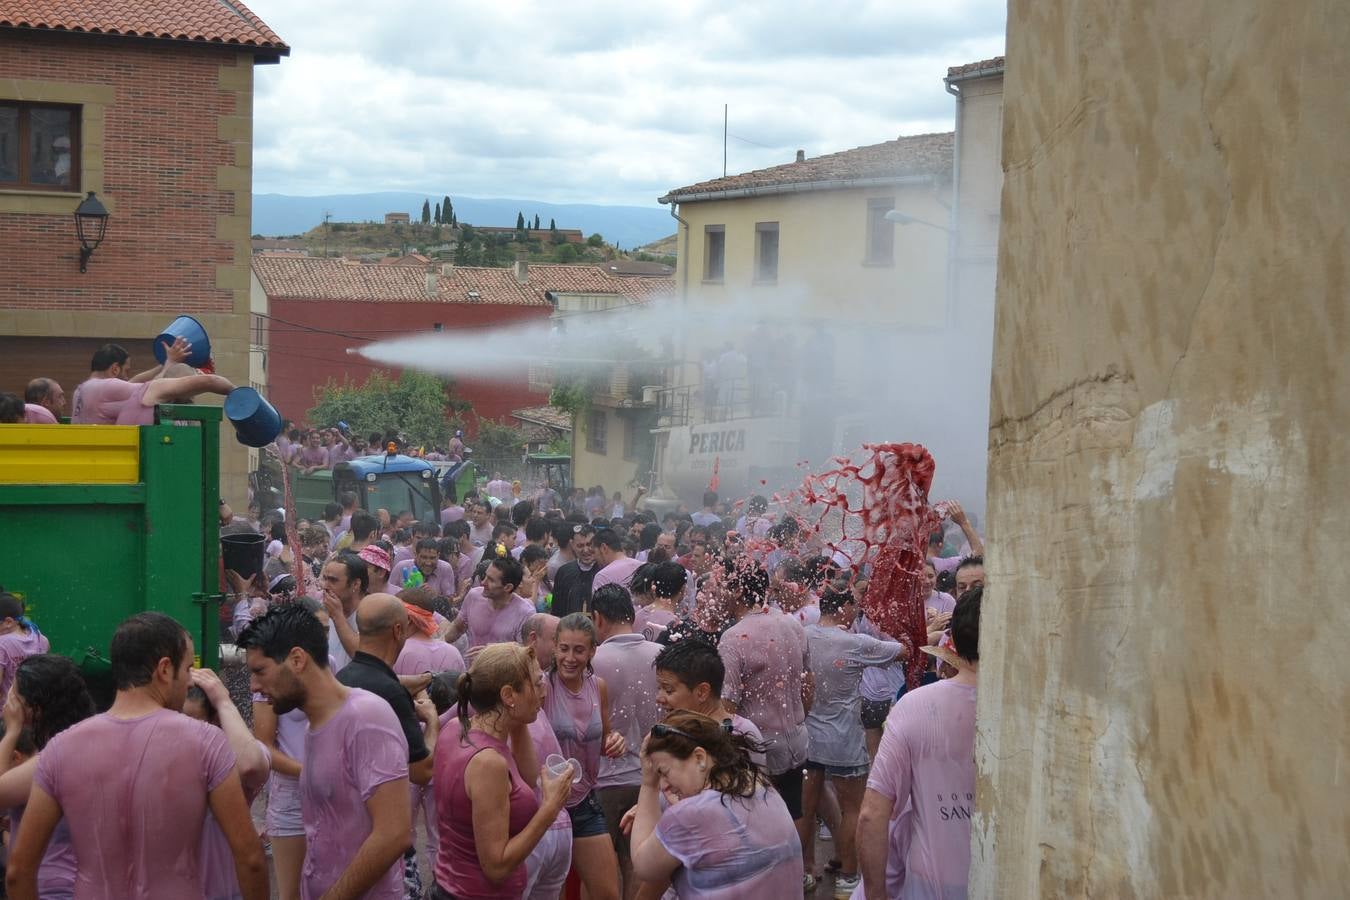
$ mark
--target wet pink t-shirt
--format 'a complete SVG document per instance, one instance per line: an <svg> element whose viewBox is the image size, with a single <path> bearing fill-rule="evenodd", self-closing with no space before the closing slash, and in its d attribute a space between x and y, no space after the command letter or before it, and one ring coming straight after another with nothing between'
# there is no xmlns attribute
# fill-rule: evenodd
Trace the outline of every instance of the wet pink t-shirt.
<svg viewBox="0 0 1350 900"><path fill-rule="evenodd" d="M467 668L462 655L458 649L442 640L408 639L392 667L397 675L420 675L426 672L437 673L447 671L465 672Z"/></svg>
<svg viewBox="0 0 1350 900"><path fill-rule="evenodd" d="M655 641L660 634L666 630L671 623L677 620L676 614L669 610L652 606L638 608L635 613L634 630L642 634L648 641Z"/></svg>
<svg viewBox="0 0 1350 900"><path fill-rule="evenodd" d="M62 816L51 836L38 869L37 882L39 897L44 899L63 900L72 896L76 877L77 865L71 841L69 828L66 819ZM19 834L26 804L9 809L8 813L10 821L10 847L14 846Z"/></svg>
<svg viewBox="0 0 1350 900"><path fill-rule="evenodd" d="M654 832L663 847L681 863L671 882L680 900L747 900L751 898L787 898L800 896L804 870L800 842L792 819L781 797L771 789L761 788L749 798L728 797L710 788L666 808Z"/></svg>
<svg viewBox="0 0 1350 900"><path fill-rule="evenodd" d="M383 698L353 687L339 710L319 728L308 730L300 779L300 794L307 846L301 881L302 900L317 900L336 882L371 832L372 820L365 804L382 784L402 779L406 786L408 771L408 744L395 713ZM402 900L402 864L400 860L363 896L372 900Z"/></svg>
<svg viewBox="0 0 1350 900"><path fill-rule="evenodd" d="M592 597L598 589L607 584L618 584L630 590L633 575L637 569L641 567L642 563L636 559L625 557L614 561L600 569L595 576L592 586Z"/></svg>
<svg viewBox="0 0 1350 900"><path fill-rule="evenodd" d="M546 715L562 749L561 755L578 760L582 768L581 778L573 784L566 805L569 809L579 804L592 791L598 777L603 739L603 725L598 685L594 675L585 674L579 691L571 691L560 678L551 675L548 680L546 697L540 715Z"/></svg>
<svg viewBox="0 0 1350 900"><path fill-rule="evenodd" d="M141 900L177 900L201 896L199 852L210 792L224 782L234 769L235 758L222 731L174 711L158 710L134 719L117 719L108 714L96 715L55 736L40 755L33 783L61 805L78 862L75 900L102 900L116 896L133 896Z"/></svg>
<svg viewBox="0 0 1350 900"><path fill-rule="evenodd" d="M463 620L469 647L474 647L494 643L518 641L521 627L527 618L536 613L533 604L521 597L513 595L502 609L495 609L480 585L467 593L461 606L458 619Z"/></svg>
<svg viewBox="0 0 1350 900"><path fill-rule="evenodd" d="M56 418L47 408L37 404L25 404L25 413L24 422L28 424L59 424Z"/></svg>
<svg viewBox="0 0 1350 900"><path fill-rule="evenodd" d="M907 692L896 703L888 717L867 787L893 800L892 819L902 814L908 801L911 805L910 829L907 835L898 829L891 830L891 852L905 853L904 843L908 841L902 897L914 900L934 900L966 894L970 862L970 818L974 810L975 774L974 752L976 687L944 680Z"/></svg>
<svg viewBox="0 0 1350 900"><path fill-rule="evenodd" d="M718 648L726 670L722 698L738 707L737 711L757 725L770 745L766 753L770 774L780 774L806 761L808 743L801 689L804 674L810 671L809 652L804 628L795 618L778 610L752 610L722 636Z"/></svg>
<svg viewBox="0 0 1350 900"><path fill-rule="evenodd" d="M541 767L550 755L565 756L549 722L547 716L541 712L527 728L534 743L536 753ZM560 810L549 830L571 830L571 819L565 807ZM542 785L537 783L535 794L538 801L542 804ZM530 863L527 859L527 870Z"/></svg>
<svg viewBox="0 0 1350 900"><path fill-rule="evenodd" d="M597 649L592 664L596 674L606 683L610 714L610 728L624 735L628 746L625 755L612 759L600 758L596 787L635 786L641 784L641 764L639 752L643 739L661 717L656 701L657 682L653 662L663 647L646 639L640 634L619 634L604 640Z"/></svg>
<svg viewBox="0 0 1350 900"><path fill-rule="evenodd" d="M425 579L425 585L439 597L452 597L456 595L456 575L454 567L444 560L437 560L435 574L429 579ZM415 559L409 558L394 563L388 584L397 589L401 589L410 573L417 569Z"/></svg>
<svg viewBox="0 0 1350 900"><path fill-rule="evenodd" d="M201 848L201 881L205 900L239 900L242 896L238 881L234 858L227 839L209 810L203 829ZM251 805L268 781L268 770L264 769L260 774L246 781L241 779L241 784L247 805ZM259 741L258 745L270 764L271 755L266 745Z"/></svg>
<svg viewBox="0 0 1350 900"><path fill-rule="evenodd" d="M95 424L110 425L115 424L123 402L131 395L136 385L122 379L112 378L92 378L80 384L74 395L71 420L73 424Z"/></svg>
<svg viewBox="0 0 1350 900"><path fill-rule="evenodd" d="M144 395L153 382L144 382L133 386L133 391L120 404L115 424L121 425L144 426L154 424L155 410L153 406L146 406L143 402Z"/></svg>
<svg viewBox="0 0 1350 900"><path fill-rule="evenodd" d="M21 662L28 657L49 652L49 641L35 627L26 633L22 629L0 636L0 699L7 697L9 689L14 680L16 670Z"/></svg>

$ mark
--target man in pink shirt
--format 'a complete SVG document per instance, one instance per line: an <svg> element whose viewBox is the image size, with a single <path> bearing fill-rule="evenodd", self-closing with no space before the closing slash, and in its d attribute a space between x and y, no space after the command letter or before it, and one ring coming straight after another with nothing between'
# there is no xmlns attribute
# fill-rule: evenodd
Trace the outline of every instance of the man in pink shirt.
<svg viewBox="0 0 1350 900"><path fill-rule="evenodd" d="M514 594L523 577L523 569L517 560L505 556L493 560L488 567L482 584L467 593L456 618L451 624L446 640L452 644L467 633L469 648L465 656L470 665L481 647L491 643L514 642L519 639L522 625L535 613L534 604Z"/></svg>
<svg viewBox="0 0 1350 900"><path fill-rule="evenodd" d="M431 537L426 537L415 543L415 558L394 563L389 582L394 592L419 584L409 584L409 579L418 580L414 573L420 574L420 583L425 585L434 597L456 597L456 573L453 566L440 558L440 541Z"/></svg>
<svg viewBox="0 0 1350 900"><path fill-rule="evenodd" d="M25 422L31 424L57 424L60 416L64 413L66 402L64 391L57 382L49 378L40 377L29 381L25 391Z"/></svg>
<svg viewBox="0 0 1350 900"><path fill-rule="evenodd" d="M760 567L737 567L728 559L724 585L725 602L738 621L722 635L717 648L726 668L722 697L728 709L753 721L768 743L766 770L795 820L801 818L802 766L807 760L808 738L804 719L814 691L805 629L794 617L762 605L769 578Z"/></svg>
<svg viewBox="0 0 1350 900"><path fill-rule="evenodd" d="M472 582L475 569L483 554L483 548L475 546L470 538L470 527L468 521L456 520L445 526L441 547L441 556L455 569L456 589L458 594L462 594Z"/></svg>
<svg viewBox="0 0 1350 900"><path fill-rule="evenodd" d="M600 567L592 583L592 595L602 587L608 584L618 584L626 590L631 590L632 575L643 564L635 559L629 557L624 553L622 538L615 530L603 529L594 536L597 563Z"/></svg>
<svg viewBox="0 0 1350 900"><path fill-rule="evenodd" d="M959 599L951 620L951 635L955 651L928 646L921 649L955 667L957 675L903 694L890 712L867 785L856 832L865 900L898 897L903 886L906 896L945 897L966 895L970 861L970 822L974 809L975 776L974 747L979 625L982 588L976 588Z"/></svg>
<svg viewBox="0 0 1350 900"><path fill-rule="evenodd" d="M302 872L302 898L335 897L401 900L403 889L400 860L412 844L408 767L409 746L392 707L378 695L340 684L327 666L327 634L316 618L300 605L279 606L252 623L237 642L246 652L252 690L268 699L279 717L294 709L303 710L309 723L300 776L300 799L308 847Z"/></svg>
<svg viewBox="0 0 1350 900"><path fill-rule="evenodd" d="M111 673L118 691L109 712L89 718L54 737L41 754L16 846L12 849L6 881L10 897L37 900L37 870L55 827L64 817L77 861L75 900L127 897L163 900L203 897L200 876L200 851L204 820L209 809L231 849L242 898L264 900L269 894L266 861L246 803L229 742L222 731L180 714L188 690L194 651L190 636L176 621L160 613L146 612L129 618L118 627L110 646Z"/></svg>
<svg viewBox="0 0 1350 900"><path fill-rule="evenodd" d="M625 736L627 752L618 758L601 757L595 791L618 855L625 896L632 896L636 888L632 872L629 841L619 826L624 813L636 805L642 780L642 766L639 753L643 740L661 716L657 701L657 681L653 665L663 647L633 632L634 610L629 592L619 584L609 584L592 593L591 606L599 644L592 661L596 676L603 679L607 688L611 728Z"/></svg>

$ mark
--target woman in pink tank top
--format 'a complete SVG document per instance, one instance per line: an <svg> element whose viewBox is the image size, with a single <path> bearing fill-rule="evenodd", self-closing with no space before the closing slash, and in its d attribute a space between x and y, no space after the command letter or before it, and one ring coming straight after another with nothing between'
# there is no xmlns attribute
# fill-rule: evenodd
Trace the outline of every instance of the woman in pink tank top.
<svg viewBox="0 0 1350 900"><path fill-rule="evenodd" d="M570 766L558 777L541 768L528 728L540 711L542 677L532 650L516 644L498 643L483 648L459 683L459 717L448 724L436 744L433 780L440 837L431 900L503 900L521 897L526 883L525 861L546 833L565 803L573 773ZM542 802L535 794L536 783L542 788Z"/></svg>
<svg viewBox="0 0 1350 900"><path fill-rule="evenodd" d="M550 676L544 708L565 756L578 760L582 766L581 778L572 788L567 803L573 831L573 866L583 882L590 900L618 900L619 869L618 862L603 811L593 792L601 756L616 757L626 753L626 743L622 735L612 730L610 725L607 689L604 680L594 675L590 667L597 643L595 627L586 613L572 613L559 622L555 642L555 667Z"/></svg>

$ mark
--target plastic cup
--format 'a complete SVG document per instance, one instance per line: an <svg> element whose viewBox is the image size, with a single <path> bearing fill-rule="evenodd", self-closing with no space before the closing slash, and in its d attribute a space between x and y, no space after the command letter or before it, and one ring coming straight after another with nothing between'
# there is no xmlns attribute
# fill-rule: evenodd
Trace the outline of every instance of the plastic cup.
<svg viewBox="0 0 1350 900"><path fill-rule="evenodd" d="M575 759L565 758L558 754L550 754L545 761L545 766L554 777L564 774L569 764L573 767L572 783L577 784L581 778L581 766Z"/></svg>

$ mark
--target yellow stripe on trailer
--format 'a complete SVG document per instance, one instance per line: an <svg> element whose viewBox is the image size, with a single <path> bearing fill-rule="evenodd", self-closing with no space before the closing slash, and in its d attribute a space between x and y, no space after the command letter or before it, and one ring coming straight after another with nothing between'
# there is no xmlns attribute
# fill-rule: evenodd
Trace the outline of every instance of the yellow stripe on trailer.
<svg viewBox="0 0 1350 900"><path fill-rule="evenodd" d="M131 426L74 425L26 425L0 425L0 484L134 484L140 481L139 427Z"/></svg>

